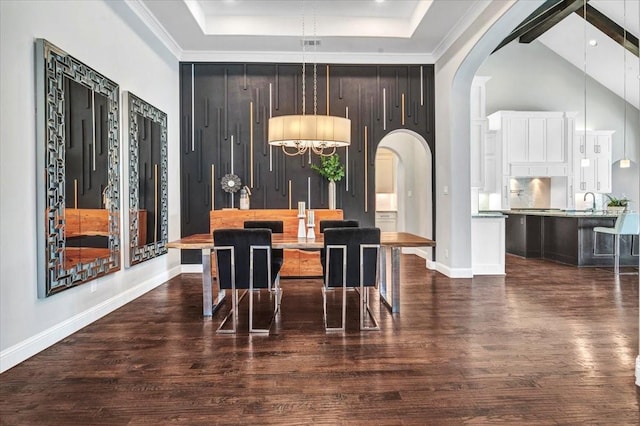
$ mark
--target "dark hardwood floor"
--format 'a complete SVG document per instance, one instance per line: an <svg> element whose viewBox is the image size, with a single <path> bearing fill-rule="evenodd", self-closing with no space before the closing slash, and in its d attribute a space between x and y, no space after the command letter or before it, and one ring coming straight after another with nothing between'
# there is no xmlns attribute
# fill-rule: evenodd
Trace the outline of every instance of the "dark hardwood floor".
<svg viewBox="0 0 640 426"><path fill-rule="evenodd" d="M269 336L253 336L244 331L233 337L214 333L226 308L211 319L202 319L200 275L185 273L8 371L0 376L0 423L9 425L182 424L536 424L640 424L640 393L634 384L634 365L638 350L638 275L624 275L617 281L609 271L568 266L507 256L507 276L454 280L424 269L424 261L414 256L403 256L402 312L395 317L380 309L382 332L358 332L356 294L349 294L347 333L326 335L323 330L320 280L284 280L282 310ZM240 327L246 331L248 298L244 298Z"/></svg>

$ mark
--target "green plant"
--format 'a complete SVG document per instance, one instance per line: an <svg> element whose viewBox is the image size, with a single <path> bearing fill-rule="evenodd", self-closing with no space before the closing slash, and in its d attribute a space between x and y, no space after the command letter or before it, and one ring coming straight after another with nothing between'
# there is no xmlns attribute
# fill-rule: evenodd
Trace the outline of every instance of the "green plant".
<svg viewBox="0 0 640 426"><path fill-rule="evenodd" d="M607 205L607 206L612 207L626 207L629 201L626 197L624 198L618 198L605 194L609 201Z"/></svg>
<svg viewBox="0 0 640 426"><path fill-rule="evenodd" d="M320 156L320 165L312 164L311 168L322 176L326 178L327 180L336 182L341 180L344 176L344 169L343 165L340 161L339 155L335 153L329 156Z"/></svg>

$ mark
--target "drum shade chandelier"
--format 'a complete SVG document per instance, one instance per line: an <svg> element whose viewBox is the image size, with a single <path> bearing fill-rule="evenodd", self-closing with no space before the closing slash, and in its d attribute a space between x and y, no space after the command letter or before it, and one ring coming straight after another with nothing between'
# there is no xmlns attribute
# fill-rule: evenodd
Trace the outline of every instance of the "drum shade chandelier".
<svg viewBox="0 0 640 426"><path fill-rule="evenodd" d="M327 107L327 115L317 115L317 64L313 63L313 115L306 115L306 71L305 52L304 11L303 9L302 27L302 114L294 115L285 115L270 118L268 124L268 143L272 146L280 146L285 154L290 156L303 155L308 151L323 156L329 156L335 153L337 148L349 146L351 141L351 121L347 118L328 115ZM314 39L315 35L315 13L314 15Z"/></svg>

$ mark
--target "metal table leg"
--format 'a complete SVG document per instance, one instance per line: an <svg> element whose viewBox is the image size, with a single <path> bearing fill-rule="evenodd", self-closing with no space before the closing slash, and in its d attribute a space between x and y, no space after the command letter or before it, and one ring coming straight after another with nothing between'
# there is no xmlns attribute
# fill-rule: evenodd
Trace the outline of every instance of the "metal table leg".
<svg viewBox="0 0 640 426"><path fill-rule="evenodd" d="M392 296L392 313L400 313L400 261L401 247L397 247L393 246L391 250L392 251L391 260L391 274Z"/></svg>
<svg viewBox="0 0 640 426"><path fill-rule="evenodd" d="M393 313L400 313L400 261L401 247L391 247L391 296L391 300L390 302L387 292L387 264L386 247L382 245L380 252L380 295L382 303Z"/></svg>
<svg viewBox="0 0 640 426"><path fill-rule="evenodd" d="M208 317L212 316L213 312L219 308L224 300L226 291L218 289L218 294L215 305L213 303L212 298L212 287L211 264L211 249L202 249L202 265L203 269L202 273L203 307L203 316Z"/></svg>
<svg viewBox="0 0 640 426"><path fill-rule="evenodd" d="M379 261L380 269L379 267L380 279L380 283L379 292L381 300L387 308L392 309L387 299L387 264L386 247L382 245L379 252Z"/></svg>

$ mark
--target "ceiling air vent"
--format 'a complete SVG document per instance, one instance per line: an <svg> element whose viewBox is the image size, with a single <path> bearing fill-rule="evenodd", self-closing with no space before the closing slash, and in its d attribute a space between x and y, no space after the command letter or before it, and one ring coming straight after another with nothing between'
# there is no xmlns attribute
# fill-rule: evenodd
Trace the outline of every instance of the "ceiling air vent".
<svg viewBox="0 0 640 426"><path fill-rule="evenodd" d="M319 39L304 39L300 41L302 41L302 45L306 47L317 47L321 44Z"/></svg>

